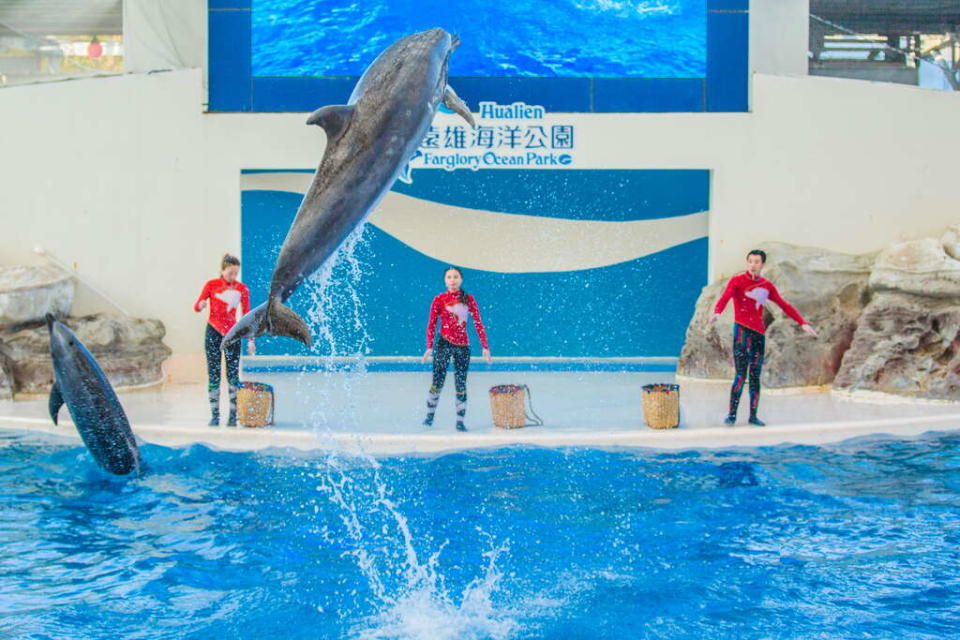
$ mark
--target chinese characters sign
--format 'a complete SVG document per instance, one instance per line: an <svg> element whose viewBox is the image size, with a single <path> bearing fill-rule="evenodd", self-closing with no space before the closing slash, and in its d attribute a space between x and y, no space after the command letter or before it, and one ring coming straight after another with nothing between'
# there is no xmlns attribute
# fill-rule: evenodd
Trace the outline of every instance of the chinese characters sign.
<svg viewBox="0 0 960 640"><path fill-rule="evenodd" d="M420 153L412 163L415 168L444 168L448 169L514 166L518 167L557 167L570 165L573 161L572 151L576 148L574 125L544 122L545 111L542 107L516 103L512 105L499 105L489 102L481 102L476 129L466 124L450 124L430 127L419 149Z"/></svg>

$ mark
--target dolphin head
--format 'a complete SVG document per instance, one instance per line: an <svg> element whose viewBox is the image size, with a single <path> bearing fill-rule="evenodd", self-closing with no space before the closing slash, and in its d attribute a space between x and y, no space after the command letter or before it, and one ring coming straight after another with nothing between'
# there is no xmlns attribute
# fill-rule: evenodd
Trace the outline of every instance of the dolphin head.
<svg viewBox="0 0 960 640"><path fill-rule="evenodd" d="M53 315L48 313L45 317L49 332L50 340L50 351L55 370L63 365L75 364L85 359L84 356L88 353L84 345L68 327L56 319Z"/></svg>
<svg viewBox="0 0 960 640"><path fill-rule="evenodd" d="M447 58L460 44L459 37L441 28L437 27L412 34L403 39L410 51L427 51L430 58L442 60L445 68Z"/></svg>
<svg viewBox="0 0 960 640"><path fill-rule="evenodd" d="M60 322L52 314L47 313L45 318L50 337L50 343L51 353L55 359L59 356L64 357L74 348L77 341L76 337L71 330Z"/></svg>

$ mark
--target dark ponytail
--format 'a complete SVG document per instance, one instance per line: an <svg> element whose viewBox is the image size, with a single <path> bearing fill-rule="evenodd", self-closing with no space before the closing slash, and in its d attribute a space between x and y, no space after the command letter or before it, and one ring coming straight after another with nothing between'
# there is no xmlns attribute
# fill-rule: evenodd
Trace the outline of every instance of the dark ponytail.
<svg viewBox="0 0 960 640"><path fill-rule="evenodd" d="M240 262L238 258L228 253L222 257L220 270L223 271L229 266L240 266Z"/></svg>

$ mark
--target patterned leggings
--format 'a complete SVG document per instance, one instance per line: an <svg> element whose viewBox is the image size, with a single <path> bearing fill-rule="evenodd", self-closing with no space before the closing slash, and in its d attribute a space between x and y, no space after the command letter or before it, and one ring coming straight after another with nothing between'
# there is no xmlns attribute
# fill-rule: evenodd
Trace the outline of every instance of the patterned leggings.
<svg viewBox="0 0 960 640"><path fill-rule="evenodd" d="M238 341L226 348L221 356L220 344L223 337L211 325L207 324L205 336L205 350L208 374L208 397L212 413L215 418L219 415L219 395L220 391L222 358L226 360L227 379L229 388L230 411L231 415L236 415L236 397L239 384L239 363L241 352L241 341Z"/></svg>
<svg viewBox="0 0 960 640"><path fill-rule="evenodd" d="M760 393L760 381L765 349L765 335L736 324L734 326L733 355L736 373L731 389L729 412L730 417L736 415L744 383L749 380L750 406L750 417L756 417Z"/></svg>
<svg viewBox="0 0 960 640"><path fill-rule="evenodd" d="M427 404L427 416L426 423L432 423L441 391L443 387L451 358L453 359L455 374L456 403L457 423L462 427L465 416L467 395L466 390L466 382L470 361L470 350L469 346L454 345L442 337L439 337L434 349L433 360L433 372L432 385L428 393Z"/></svg>

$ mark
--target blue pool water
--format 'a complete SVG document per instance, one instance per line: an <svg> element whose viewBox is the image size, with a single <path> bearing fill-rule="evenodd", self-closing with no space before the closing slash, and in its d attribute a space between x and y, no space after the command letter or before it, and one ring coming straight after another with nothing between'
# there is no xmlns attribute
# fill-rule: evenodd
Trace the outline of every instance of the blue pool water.
<svg viewBox="0 0 960 640"><path fill-rule="evenodd" d="M183 450L143 446L151 470L140 478L116 479L98 472L83 448L13 432L0 432L0 637L103 638L726 638L957 637L960 621L960 435L944 435L903 442L855 442L824 448L800 446L700 453L520 448L374 460L289 452L223 453L196 446Z"/></svg>
<svg viewBox="0 0 960 640"><path fill-rule="evenodd" d="M254 76L308 77L317 76L358 76L387 45L407 34L438 26L459 35L463 43L451 59L451 76L538 77L610 77L689 78L704 77L706 66L706 0L516 0L508 3L495 0L373 0L364 3L353 0L254 0L252 19L252 68Z"/></svg>

